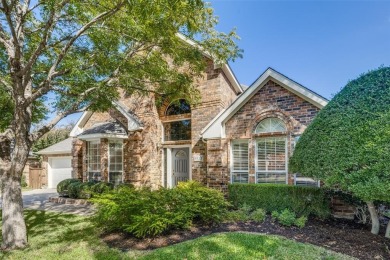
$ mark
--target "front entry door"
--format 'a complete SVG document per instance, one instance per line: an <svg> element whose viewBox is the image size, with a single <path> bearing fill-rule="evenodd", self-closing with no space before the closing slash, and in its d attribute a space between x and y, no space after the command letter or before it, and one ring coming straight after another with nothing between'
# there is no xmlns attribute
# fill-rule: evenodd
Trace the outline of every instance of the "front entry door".
<svg viewBox="0 0 390 260"><path fill-rule="evenodd" d="M172 187L174 187L179 183L177 182L188 181L189 179L189 148L175 148L173 149L172 150Z"/></svg>

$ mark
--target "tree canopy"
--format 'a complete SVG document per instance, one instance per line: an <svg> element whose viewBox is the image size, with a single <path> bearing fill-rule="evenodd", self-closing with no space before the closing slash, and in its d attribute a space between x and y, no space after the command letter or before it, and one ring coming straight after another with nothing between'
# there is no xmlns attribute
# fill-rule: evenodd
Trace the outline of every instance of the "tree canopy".
<svg viewBox="0 0 390 260"><path fill-rule="evenodd" d="M318 178L324 181L326 185L340 188L351 193L365 201L390 201L390 87L390 68L384 67L367 73L348 83L319 113L300 138L297 144L293 155L290 159L290 167L291 171Z"/></svg>
<svg viewBox="0 0 390 260"><path fill-rule="evenodd" d="M290 159L290 171L298 172L321 179L327 186L339 188L356 196L367 203L367 208L370 213L372 226L371 233L379 234L380 225L377 211L374 201L390 202L390 195L390 83L390 68L386 67L369 72L350 82L323 108L305 131L297 144L293 155ZM390 221L386 230L385 236L390 238Z"/></svg>

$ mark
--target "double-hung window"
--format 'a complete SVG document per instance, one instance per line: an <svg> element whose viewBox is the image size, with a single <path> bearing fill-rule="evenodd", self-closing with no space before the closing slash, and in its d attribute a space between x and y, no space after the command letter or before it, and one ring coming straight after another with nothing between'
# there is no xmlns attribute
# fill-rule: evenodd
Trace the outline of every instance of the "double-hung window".
<svg viewBox="0 0 390 260"><path fill-rule="evenodd" d="M122 183L123 177L123 145L122 141L110 141L109 144L109 182L111 182L115 184L116 185L120 183Z"/></svg>
<svg viewBox="0 0 390 260"><path fill-rule="evenodd" d="M257 183L286 183L287 177L287 152L286 137L266 137L264 138L260 138L256 140L256 175Z"/></svg>
<svg viewBox="0 0 390 260"><path fill-rule="evenodd" d="M249 160L248 155L249 157L248 148L248 140L235 140L232 142L231 149L232 156L231 169L231 182L234 183L248 183L249 175Z"/></svg>
<svg viewBox="0 0 390 260"><path fill-rule="evenodd" d="M89 141L87 144L87 159L88 157L87 165L88 181L100 181L101 179L101 159L100 142L98 141Z"/></svg>

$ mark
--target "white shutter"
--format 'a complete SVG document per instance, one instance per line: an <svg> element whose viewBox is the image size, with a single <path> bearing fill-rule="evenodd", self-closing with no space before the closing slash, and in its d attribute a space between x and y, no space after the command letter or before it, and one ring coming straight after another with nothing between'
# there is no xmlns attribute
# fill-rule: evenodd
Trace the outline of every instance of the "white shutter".
<svg viewBox="0 0 390 260"><path fill-rule="evenodd" d="M287 143L285 137L268 137L266 138L262 138L257 140L256 149L256 167L257 183L286 183L287 169Z"/></svg>
<svg viewBox="0 0 390 260"><path fill-rule="evenodd" d="M249 164L248 151L248 141L246 140L236 140L232 142L232 152L231 175L231 182L234 183L248 183Z"/></svg>

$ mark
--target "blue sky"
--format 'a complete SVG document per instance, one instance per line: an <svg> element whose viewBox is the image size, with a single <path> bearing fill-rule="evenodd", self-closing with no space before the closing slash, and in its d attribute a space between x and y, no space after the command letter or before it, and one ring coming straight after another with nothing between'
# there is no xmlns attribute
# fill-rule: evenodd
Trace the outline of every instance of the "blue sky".
<svg viewBox="0 0 390 260"><path fill-rule="evenodd" d="M221 31L229 31L232 27L237 27L237 33L242 39L237 43L244 51L244 57L230 64L238 79L241 83L249 85L268 67L272 67L292 79L329 99L351 80L363 73L383 65L390 66L390 1L270 1L254 0L250 1L228 0L216 0L210 1L220 22L217 28Z"/></svg>
<svg viewBox="0 0 390 260"><path fill-rule="evenodd" d="M382 65L390 67L390 1L306 1L220 0L212 0L211 4L219 18L218 30L226 32L235 27L241 39L238 44L244 51L244 57L230 64L239 81L243 84L250 85L267 67L272 67L292 79L329 99L341 89L348 81L357 77L362 73L377 68ZM79 115L66 118L64 122L77 121Z"/></svg>

